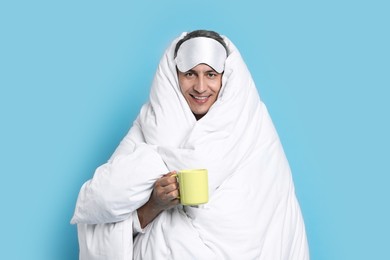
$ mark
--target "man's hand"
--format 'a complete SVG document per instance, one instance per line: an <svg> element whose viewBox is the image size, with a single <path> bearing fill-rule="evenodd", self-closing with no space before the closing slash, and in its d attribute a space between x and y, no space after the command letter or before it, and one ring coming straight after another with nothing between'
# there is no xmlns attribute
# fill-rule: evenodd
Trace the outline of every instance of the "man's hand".
<svg viewBox="0 0 390 260"><path fill-rule="evenodd" d="M155 182L153 191L149 201L152 200L154 207L161 210L165 210L176 206L179 202L178 195L179 197L179 192L178 188L179 188L176 177L171 175L177 174L175 172L171 172L166 174Z"/></svg>
<svg viewBox="0 0 390 260"><path fill-rule="evenodd" d="M169 172L156 181L151 195L147 203L145 204L137 210L139 220L142 228L148 225L156 217L163 211L173 207L179 204L179 198L178 200L179 192L179 186L176 177L171 175L177 174L175 172Z"/></svg>

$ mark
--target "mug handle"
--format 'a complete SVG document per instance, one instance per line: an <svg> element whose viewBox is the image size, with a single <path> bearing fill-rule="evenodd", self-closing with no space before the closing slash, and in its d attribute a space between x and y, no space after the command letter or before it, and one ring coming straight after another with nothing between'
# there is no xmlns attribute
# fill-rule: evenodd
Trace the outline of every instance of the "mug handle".
<svg viewBox="0 0 390 260"><path fill-rule="evenodd" d="M173 174L169 177L176 177L177 181L178 181L179 176L176 172L175 174ZM180 199L180 192L179 195L178 194L177 198Z"/></svg>

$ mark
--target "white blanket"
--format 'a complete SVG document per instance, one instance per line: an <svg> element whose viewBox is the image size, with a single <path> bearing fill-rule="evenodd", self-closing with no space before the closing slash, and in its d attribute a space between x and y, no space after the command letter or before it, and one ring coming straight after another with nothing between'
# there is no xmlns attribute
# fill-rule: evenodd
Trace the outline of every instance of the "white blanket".
<svg viewBox="0 0 390 260"><path fill-rule="evenodd" d="M270 259L310 259L303 220L295 194L289 166L278 137L266 108L260 99L252 78L238 51L232 43L225 37L230 53L226 61L222 87L217 101L203 118L197 122L180 91L173 56L174 45L184 34L172 43L161 60L152 87L149 102L144 105L137 120L108 163L98 168L93 178L84 184L79 195L74 216L71 223L78 223L80 259ZM141 232L135 210L148 200L154 182L165 173L186 168L207 168L209 172L210 199L207 204L197 207L177 207L162 213ZM132 239L134 228L140 232Z"/></svg>

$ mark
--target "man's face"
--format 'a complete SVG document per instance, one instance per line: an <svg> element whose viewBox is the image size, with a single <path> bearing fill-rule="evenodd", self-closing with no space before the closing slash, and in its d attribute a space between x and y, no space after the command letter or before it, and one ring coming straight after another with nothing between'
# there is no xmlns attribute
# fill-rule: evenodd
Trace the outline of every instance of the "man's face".
<svg viewBox="0 0 390 260"><path fill-rule="evenodd" d="M191 110L195 116L197 120L198 120L204 116L217 99L222 83L222 73L218 73L209 66L205 64L199 64L188 71L183 73L183 72L178 71L178 78L181 91L187 102Z"/></svg>

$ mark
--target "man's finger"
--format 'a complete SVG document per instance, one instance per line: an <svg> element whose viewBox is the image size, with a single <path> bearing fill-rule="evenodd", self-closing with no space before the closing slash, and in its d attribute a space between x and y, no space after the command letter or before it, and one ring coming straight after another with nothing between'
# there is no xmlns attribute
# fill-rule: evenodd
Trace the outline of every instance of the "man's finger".
<svg viewBox="0 0 390 260"><path fill-rule="evenodd" d="M158 180L158 184L163 187L177 182L176 178L171 176L165 176L167 177L163 177Z"/></svg>

